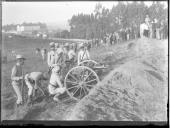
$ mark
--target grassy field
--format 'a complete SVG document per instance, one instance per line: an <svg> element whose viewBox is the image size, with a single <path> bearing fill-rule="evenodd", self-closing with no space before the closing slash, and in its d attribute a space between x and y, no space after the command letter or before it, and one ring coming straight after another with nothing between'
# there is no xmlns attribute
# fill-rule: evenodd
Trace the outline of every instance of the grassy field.
<svg viewBox="0 0 170 128"><path fill-rule="evenodd" d="M19 108L19 114L16 114L17 109L16 111L15 105L16 99L15 93L11 85L10 74L11 76L11 70L13 66L15 63L15 57L10 54L12 50L16 51L16 53L21 54L23 54L27 59L25 62L24 68L24 72L41 71L43 72L48 70L47 63L48 62L42 60L41 55L36 55L35 50L35 48L44 48L49 49L49 44L51 41L58 42L60 43L61 41L48 40L38 39L25 38L19 37L8 38L7 36L3 36L3 51L7 56L8 60L6 64L2 64L2 82L1 86L2 94L1 92L2 102L1 106L2 112L2 119L6 119L37 120L61 120L65 118L65 115L70 112L75 105L74 103L62 104L57 104L52 101L52 99L46 98L41 101L37 103L32 107L22 106L24 107ZM131 53L132 50L130 49L137 40L133 40L128 42L124 43L117 44L112 46L103 46L95 47L90 50L90 54L92 59L100 63L104 63L104 64L108 65L108 67L102 74L98 74L101 79L101 80L111 71L134 57L133 52ZM44 84L44 88L46 88L48 82Z"/></svg>
<svg viewBox="0 0 170 128"><path fill-rule="evenodd" d="M25 56L26 58L25 64L24 67L24 72L41 71L43 72L48 70L47 63L46 61L44 62L41 57L41 55L36 55L35 50L35 48L44 48L49 49L49 43L54 40L33 39L29 38L17 37L8 38L7 36L3 36L3 42L2 51L3 55L1 56L7 55L7 62L5 65L3 62L2 67L2 79L1 88L2 92L1 94L2 98L2 102L1 106L2 110L2 119L14 119L16 118L12 116L15 116L15 104L16 98L15 94L11 85L11 81L10 77L11 73L11 68L12 70L13 65L15 65L15 57L10 53L14 50L17 54L21 54ZM98 62L102 62L102 59L103 61L105 54L103 53L106 53L112 50L115 46L111 47L104 47L103 46L96 48L92 48L90 52L92 59L96 60ZM111 70L109 69L105 72L109 72ZM62 41L56 41L60 43ZM22 113L21 111L21 115L25 115ZM23 111L25 111L24 108ZM41 107L41 102L40 105ZM27 120L27 115L26 118Z"/></svg>

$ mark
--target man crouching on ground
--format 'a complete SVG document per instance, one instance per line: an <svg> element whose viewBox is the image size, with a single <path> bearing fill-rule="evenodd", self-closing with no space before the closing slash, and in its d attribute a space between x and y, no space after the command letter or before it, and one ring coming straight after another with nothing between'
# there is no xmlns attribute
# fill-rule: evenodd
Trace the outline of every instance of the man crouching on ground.
<svg viewBox="0 0 170 128"><path fill-rule="evenodd" d="M59 101L58 97L59 95L64 93L66 89L64 86L63 88L63 86L60 79L59 73L61 69L61 66L57 65L56 64L52 70L52 73L50 79L48 87L49 93L52 95L54 95L53 100L55 101Z"/></svg>
<svg viewBox="0 0 170 128"><path fill-rule="evenodd" d="M36 94L38 87L42 86L41 85L41 81L42 82L41 80L45 80L43 81L48 80L49 76L48 78L48 73L36 72L32 72L25 75L25 82L28 88L28 97L27 104L30 105L28 104L32 103L32 99Z"/></svg>

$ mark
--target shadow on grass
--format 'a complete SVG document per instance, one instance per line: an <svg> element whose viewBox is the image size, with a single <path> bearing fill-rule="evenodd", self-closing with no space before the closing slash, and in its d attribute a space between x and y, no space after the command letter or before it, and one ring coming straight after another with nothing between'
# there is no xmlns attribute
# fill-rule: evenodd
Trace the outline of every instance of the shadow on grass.
<svg viewBox="0 0 170 128"><path fill-rule="evenodd" d="M44 106L38 106L31 108L23 118L23 120L35 120L36 118L37 117L38 117L40 113L44 112L46 109Z"/></svg>

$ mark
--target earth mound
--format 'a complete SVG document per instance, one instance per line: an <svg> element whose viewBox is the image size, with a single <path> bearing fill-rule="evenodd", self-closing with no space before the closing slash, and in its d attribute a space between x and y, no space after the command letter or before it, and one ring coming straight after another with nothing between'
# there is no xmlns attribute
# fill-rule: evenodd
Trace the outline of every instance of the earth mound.
<svg viewBox="0 0 170 128"><path fill-rule="evenodd" d="M66 120L90 120L95 121L99 120L116 121L167 121L167 107L168 83L167 85L168 73L167 71L168 67L168 55L168 40L162 41L153 39L143 38L136 41L137 42L132 42L126 45L126 49L131 52L128 53L132 55L130 59L116 68L112 71L85 97L76 105L70 114L66 116ZM124 54L127 54L125 51Z"/></svg>

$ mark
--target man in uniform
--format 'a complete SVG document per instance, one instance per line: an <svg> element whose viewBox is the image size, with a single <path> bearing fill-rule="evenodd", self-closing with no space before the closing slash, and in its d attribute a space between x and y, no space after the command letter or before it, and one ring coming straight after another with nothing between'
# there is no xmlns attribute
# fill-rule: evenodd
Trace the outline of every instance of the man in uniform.
<svg viewBox="0 0 170 128"><path fill-rule="evenodd" d="M47 51L44 47L41 51L41 53L43 61L45 61L47 56Z"/></svg>
<svg viewBox="0 0 170 128"><path fill-rule="evenodd" d="M52 73L50 79L48 87L49 93L52 95L54 95L53 100L55 101L59 101L58 98L59 95L64 93L66 89L64 86L63 88L63 86L60 79L59 73L61 69L61 66L56 64L56 66L55 64L53 70L52 68Z"/></svg>
<svg viewBox="0 0 170 128"><path fill-rule="evenodd" d="M59 44L57 43L55 43L55 51L57 51L59 47Z"/></svg>
<svg viewBox="0 0 170 128"><path fill-rule="evenodd" d="M74 49L74 45L72 44L71 44L69 49L68 56L69 59L71 63L71 65L74 64L76 54Z"/></svg>
<svg viewBox="0 0 170 128"><path fill-rule="evenodd" d="M22 99L21 86L23 83L22 84L23 76L23 67L25 58L21 55L16 55L16 62L17 60L16 64L12 69L11 77L12 83L13 88L17 96L17 102L16 100L17 106L18 106L22 104Z"/></svg>
<svg viewBox="0 0 170 128"><path fill-rule="evenodd" d="M70 44L66 43L63 48L62 60L61 73L62 77L64 78L65 77L67 72L68 72L70 62L69 64L69 58L68 54L69 50L69 45Z"/></svg>
<svg viewBox="0 0 170 128"><path fill-rule="evenodd" d="M32 101L32 99L36 94L38 87L39 86L41 86L41 80L48 80L48 74L47 73L37 72L32 72L25 75L25 82L28 88L28 99L27 104L30 104Z"/></svg>
<svg viewBox="0 0 170 128"><path fill-rule="evenodd" d="M140 37L149 37L149 30L148 21L146 17L144 24L143 22L140 26Z"/></svg>
<svg viewBox="0 0 170 128"><path fill-rule="evenodd" d="M88 51L86 46L84 46L86 45L82 43L81 45L80 43L80 51L78 53L78 60L77 58L78 62L78 66L80 63L81 62L85 60L89 60L90 58L89 51Z"/></svg>
<svg viewBox="0 0 170 128"><path fill-rule="evenodd" d="M51 69L53 64L55 64L55 46L54 42L51 42L50 45L50 51L48 53L47 59L47 63L49 67L50 71Z"/></svg>

